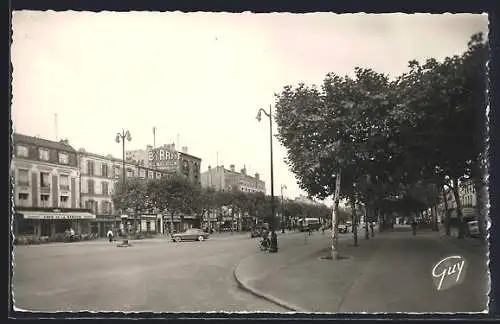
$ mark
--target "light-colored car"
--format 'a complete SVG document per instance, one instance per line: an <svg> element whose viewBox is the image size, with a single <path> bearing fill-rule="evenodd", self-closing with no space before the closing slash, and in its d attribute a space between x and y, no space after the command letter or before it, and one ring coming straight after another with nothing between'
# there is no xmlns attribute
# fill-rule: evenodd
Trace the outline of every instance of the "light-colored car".
<svg viewBox="0 0 500 324"><path fill-rule="evenodd" d="M177 233L172 235L172 241L176 242L187 241L203 241L209 238L209 234L200 229L192 228L181 233Z"/></svg>
<svg viewBox="0 0 500 324"><path fill-rule="evenodd" d="M341 233L347 233L348 231L348 225L346 224L338 224L338 232Z"/></svg>

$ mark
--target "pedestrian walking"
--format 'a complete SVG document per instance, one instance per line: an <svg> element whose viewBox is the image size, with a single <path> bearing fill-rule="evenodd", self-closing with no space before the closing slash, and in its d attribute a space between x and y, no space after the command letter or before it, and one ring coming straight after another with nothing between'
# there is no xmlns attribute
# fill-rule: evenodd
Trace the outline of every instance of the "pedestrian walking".
<svg viewBox="0 0 500 324"><path fill-rule="evenodd" d="M417 222L414 218L411 225L412 227L412 231L413 235L416 235L417 223Z"/></svg>
<svg viewBox="0 0 500 324"><path fill-rule="evenodd" d="M110 228L107 233L107 235L109 242L113 242L113 237L114 235L112 230Z"/></svg>

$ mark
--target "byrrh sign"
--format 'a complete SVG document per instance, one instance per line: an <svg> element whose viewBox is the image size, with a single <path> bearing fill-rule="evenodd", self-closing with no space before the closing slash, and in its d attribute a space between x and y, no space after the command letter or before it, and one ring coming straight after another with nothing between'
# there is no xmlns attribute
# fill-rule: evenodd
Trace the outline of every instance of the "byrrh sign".
<svg viewBox="0 0 500 324"><path fill-rule="evenodd" d="M161 149L161 148L156 150L156 157L155 159L154 153L155 151L152 150L148 152L148 157L149 161L155 161L153 160L160 161L166 161L177 160L179 159L179 155L177 151Z"/></svg>

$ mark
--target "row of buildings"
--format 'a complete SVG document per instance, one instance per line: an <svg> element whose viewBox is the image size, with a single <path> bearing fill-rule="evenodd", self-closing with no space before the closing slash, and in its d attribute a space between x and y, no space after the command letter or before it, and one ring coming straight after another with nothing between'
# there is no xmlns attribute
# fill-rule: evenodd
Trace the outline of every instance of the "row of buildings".
<svg viewBox="0 0 500 324"><path fill-rule="evenodd" d="M112 199L115 183L122 177L124 165L127 177L135 177L153 179L174 174L182 174L194 182L200 183L200 171L201 159L187 153L187 149L178 153L173 146L167 146L176 158L175 163L171 163L168 168L155 167L148 163L141 163L135 159L136 156L128 154L124 164L122 160L109 155L105 156L88 152L83 149L75 150L65 139L57 142L16 133L13 136L13 153L11 167L11 175L13 179L13 201L15 208L13 223L14 233L18 235L26 234L39 236L51 236L70 228L80 233L92 232L104 236L106 231L113 226L119 226L121 212L115 209ZM131 220L133 227L138 221L144 231L162 232L165 228L162 215L146 214L137 219ZM180 218L174 218L174 228L179 226ZM188 220L195 216L186 215L184 219ZM144 150L147 157L150 146Z"/></svg>
<svg viewBox="0 0 500 324"><path fill-rule="evenodd" d="M232 165L229 171L223 167L209 168L204 174L200 173L201 159L188 153L186 146L178 152L173 143L154 148L148 145L144 150L125 151L125 162L110 155L101 155L88 152L83 149L76 150L65 140L55 141L14 133L13 138L13 151L11 167L11 175L13 179L13 201L15 208L13 227L16 235L28 234L38 236L51 236L70 228L80 233L92 232L103 236L110 227L120 225L122 212L115 209L112 199L115 184L123 175L123 165L127 177L138 177L144 179L153 179L174 174L183 175L193 182L206 187L213 187L217 190L230 190L234 187L246 192L265 192L265 184L257 174L253 177L247 175L244 168L238 174ZM163 232L167 225L178 231L186 228L180 228L180 216L174 217L173 224L166 224L171 222L170 216L166 222L161 214L142 214L139 219L129 219L132 226L150 232ZM196 220L195 215L183 215L185 226L192 226Z"/></svg>

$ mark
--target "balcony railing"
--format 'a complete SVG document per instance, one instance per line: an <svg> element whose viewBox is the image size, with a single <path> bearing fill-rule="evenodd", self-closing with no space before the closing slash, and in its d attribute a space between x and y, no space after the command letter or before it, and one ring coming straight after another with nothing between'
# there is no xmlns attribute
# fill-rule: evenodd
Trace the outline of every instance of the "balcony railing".
<svg viewBox="0 0 500 324"><path fill-rule="evenodd" d="M45 184L40 186L40 191L43 192L50 192L50 184Z"/></svg>
<svg viewBox="0 0 500 324"><path fill-rule="evenodd" d="M59 207L62 208L70 208L70 206L69 202L59 202Z"/></svg>
<svg viewBox="0 0 500 324"><path fill-rule="evenodd" d="M61 185L58 187L62 190L69 190L70 188L70 186L68 185Z"/></svg>
<svg viewBox="0 0 500 324"><path fill-rule="evenodd" d="M24 199L19 199L16 205L19 207L31 207L28 200Z"/></svg>
<svg viewBox="0 0 500 324"><path fill-rule="evenodd" d="M40 207L44 208L48 208L52 207L50 201L40 201Z"/></svg>
<svg viewBox="0 0 500 324"><path fill-rule="evenodd" d="M19 186L28 187L29 187L29 181L27 181L19 180L18 183Z"/></svg>

